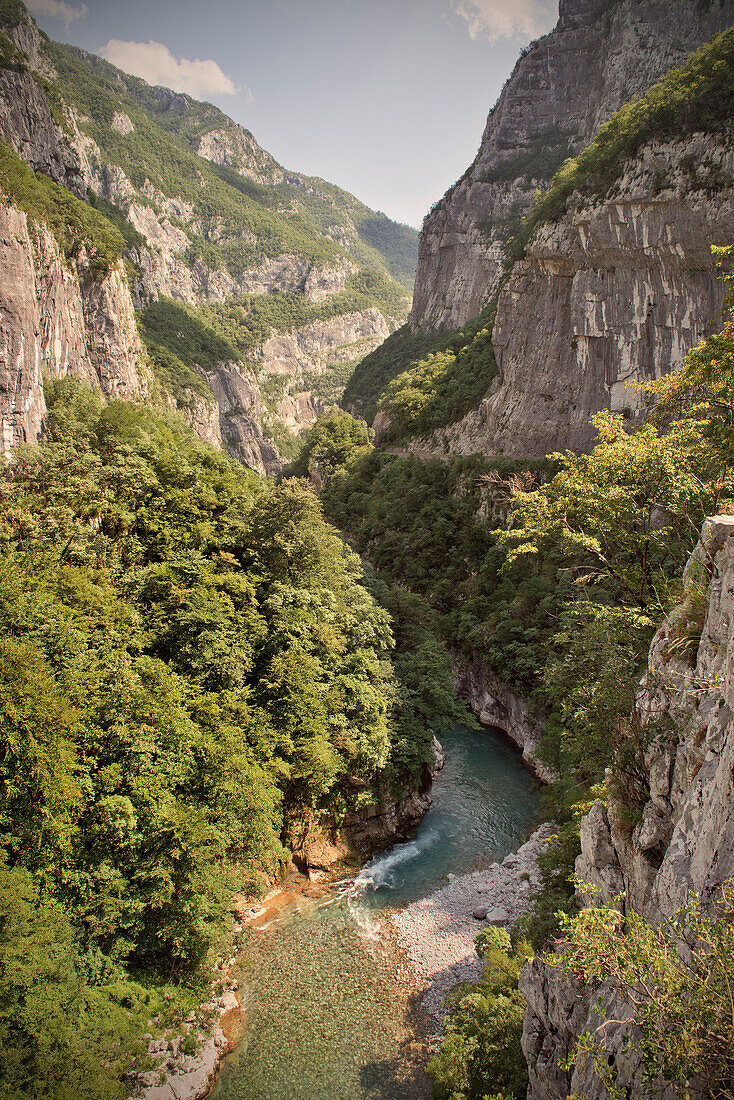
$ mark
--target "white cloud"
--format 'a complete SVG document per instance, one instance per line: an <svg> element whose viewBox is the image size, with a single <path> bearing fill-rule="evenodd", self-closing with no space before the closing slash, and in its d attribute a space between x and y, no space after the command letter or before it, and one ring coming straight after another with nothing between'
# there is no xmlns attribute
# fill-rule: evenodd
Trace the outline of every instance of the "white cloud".
<svg viewBox="0 0 734 1100"><path fill-rule="evenodd" d="M178 58L163 44L152 40L145 42L126 41L110 39L99 54L108 61L124 71L142 78L152 84L164 85L178 91L185 92L196 98L218 95L233 95L241 90L223 71L215 60Z"/></svg>
<svg viewBox="0 0 734 1100"><path fill-rule="evenodd" d="M62 21L68 30L73 21L86 15L88 11L87 5L83 3L73 6L63 0L27 0L27 6L30 11L37 15L45 16Z"/></svg>
<svg viewBox="0 0 734 1100"><path fill-rule="evenodd" d="M506 38L523 37L530 40L547 31L556 23L558 9L557 0L452 0L457 14L467 21L470 36L475 39L484 37L493 42Z"/></svg>

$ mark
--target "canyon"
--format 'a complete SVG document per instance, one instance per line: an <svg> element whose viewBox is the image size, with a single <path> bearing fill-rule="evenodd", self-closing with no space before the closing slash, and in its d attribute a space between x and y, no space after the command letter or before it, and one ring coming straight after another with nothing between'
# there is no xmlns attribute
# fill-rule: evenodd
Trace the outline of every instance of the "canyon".
<svg viewBox="0 0 734 1100"><path fill-rule="evenodd" d="M523 224L563 164L581 152L619 107L642 93L734 19L732 0L560 0L558 26L524 51L487 121L477 158L424 221L410 315L411 277L397 250L379 245L388 228L410 253L415 235L322 181L286 170L244 129L209 104L129 78L91 54L45 40L23 7L2 25L12 50L0 75L0 136L19 166L42 174L45 200L73 213L94 211L120 245L104 264L94 240L69 242L20 187L3 184L0 224L0 448L11 472L21 446L42 439L48 412L43 381L77 378L102 396L181 415L202 440L264 477L278 477L317 418L336 409L347 381L371 355L387 353L397 329L419 341L460 331L492 307L485 390L466 413L400 441L397 452L423 460L482 456L495 471L560 451L589 452L594 440L593 414L609 410L634 432L649 412L638 385L669 375L699 342L720 329L725 292L712 249L734 242L734 139L719 120L680 135L644 140L597 193L575 192L516 249ZM655 632L634 706L645 735L643 800L636 818L610 782L581 821L577 874L606 904L630 907L655 923L669 918L693 890L712 913L720 887L734 875L734 517L707 517L683 578L681 601ZM520 975L526 1010L521 1042L530 1075L528 1100L563 1100L571 1093L607 1100L610 1095L586 1062L565 1068L583 1032L624 1009L614 991L570 980L539 951ZM316 880L410 834L430 808L431 759L414 762L413 788L385 779L371 801L360 802L360 779L335 817L321 812L283 826L289 857ZM543 711L468 645L453 652L455 690L483 724L506 732L540 779L551 783L560 777L542 758ZM647 1097L642 1063L621 1027L608 1043L629 1097ZM443 901L460 908L476 885L468 856L464 881L430 902L432 936L439 937ZM481 873L528 909L530 891L513 880L513 857L496 848L505 862ZM97 118L71 85L80 65L113 112ZM477 978L478 963L464 964L474 920L463 911L458 976ZM535 861L549 826L521 863L533 888L540 886ZM322 745L303 771L310 776L337 766ZM332 643L330 594L316 632L325 647ZM375 444L389 445L390 417L382 410L375 420ZM248 585L227 575L220 585L234 605ZM204 1083L225 1048L216 1029ZM505 529L511 522L506 510L477 517ZM174 157L172 169L150 153L157 141ZM517 844L532 820L528 811L506 843ZM703 588L707 601L700 624L690 608ZM373 631L390 634L390 615L380 609ZM516 788L531 805L530 778L523 772ZM155 328L155 306L163 304L170 320ZM280 591L268 595L268 612L284 604ZM216 568L234 558L223 541ZM350 680L333 695L350 697ZM353 749L346 731L338 745ZM551 475L543 467L533 487ZM578 892L579 908L593 900Z"/></svg>
<svg viewBox="0 0 734 1100"><path fill-rule="evenodd" d="M407 314L412 272L398 252L380 251L385 233L410 255L418 234L366 208L347 192L280 167L248 131L211 106L162 88L148 88L86 52L66 50L49 42L21 6L5 22L3 36L13 56L0 73L0 137L32 168L111 215L126 237L125 260L104 284L105 304L80 308L89 295L99 295L84 256L51 258L41 219L30 231L8 229L4 243L22 269L24 303L2 334L16 373L22 343L25 366L17 385L3 378L0 405L4 446L36 438L43 417L42 372L53 378L67 373L96 382L107 396L148 393L143 375L156 375L158 356L131 336L127 351L119 324L161 299L175 302L209 332L206 306L233 308L235 331L243 336L247 350L232 347L217 361L203 360L194 346L183 351L185 369L193 372L194 386L161 379L165 398L209 443L226 448L259 473L277 473L285 463L280 451L297 448L298 435L338 401L348 367L379 345ZM93 89L90 103L108 100L116 106L108 123L90 117L75 74L82 65ZM251 337L246 316L266 298L274 320ZM58 272L53 296L37 279L52 262ZM3 217L9 226L21 217L6 190ZM155 148L166 148L179 176L169 175ZM109 334L99 342L106 305L110 312ZM62 346L50 347L48 334L54 329ZM325 216L331 225L327 233L317 227ZM288 301L278 314L278 295Z"/></svg>

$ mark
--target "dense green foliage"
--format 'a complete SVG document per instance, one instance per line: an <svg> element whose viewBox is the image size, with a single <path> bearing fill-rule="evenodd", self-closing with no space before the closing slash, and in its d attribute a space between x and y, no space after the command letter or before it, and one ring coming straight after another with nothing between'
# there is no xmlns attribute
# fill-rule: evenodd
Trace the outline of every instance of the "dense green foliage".
<svg viewBox="0 0 734 1100"><path fill-rule="evenodd" d="M372 421L378 409L386 415L387 423L380 434L383 442L392 443L445 426L459 419L481 402L497 372L491 337L496 307L496 298L475 318L461 329L445 333L414 333L406 325L391 336L378 348L359 363L345 389L341 404Z"/></svg>
<svg viewBox="0 0 734 1100"><path fill-rule="evenodd" d="M717 898L714 915L709 915L696 895L664 921L651 924L634 910L594 905L563 921L563 949L554 959L570 975L596 987L602 982L624 1007L613 1033L619 1050L633 1049L641 1055L643 1088L658 1091L662 1082L673 1086L675 1096L690 1096L690 1082L695 1080L703 1095L721 1100L731 1100L734 1075L734 1016L731 1010L734 981L734 887L728 881ZM622 1059L610 1052L610 1036L605 1024L582 1033L568 1061L591 1067L612 1100L621 1100L630 1094Z"/></svg>
<svg viewBox="0 0 734 1100"><path fill-rule="evenodd" d="M447 1020L446 1031L440 1050L428 1063L428 1072L433 1081L433 1094L436 1100L486 1100L490 1091L494 1094L501 1092L501 1100L524 1100L528 1083L527 1068L520 1044L525 1010L524 1000L517 987L520 971L531 954L530 945L524 940L513 946L507 931L492 928L476 936L476 950L484 963L482 977L477 983L460 985L452 995L454 1006Z"/></svg>
<svg viewBox="0 0 734 1100"><path fill-rule="evenodd" d="M383 391L377 408L387 417L387 425L381 434L383 442L395 442L406 437L424 435L460 419L481 402L497 373L492 341L492 332L495 310L494 303L462 330L449 347L426 357L391 381Z"/></svg>
<svg viewBox="0 0 734 1100"><path fill-rule="evenodd" d="M605 196L621 176L625 161L633 157L643 145L652 140L680 139L693 132L730 131L734 104L734 27L713 38L693 53L685 65L672 70L642 97L622 107L600 129L592 141L577 157L569 159L556 174L547 192L540 197L524 224L511 249L513 256L519 256L535 230L545 222L557 219L565 210L571 196L577 192L583 199Z"/></svg>
<svg viewBox="0 0 734 1100"><path fill-rule="evenodd" d="M294 476L305 477L310 476L319 483L329 480L338 470L344 467L356 457L369 449L369 430L364 422L355 419L343 412L335 412L319 419L311 430L296 459L284 472L285 477Z"/></svg>
<svg viewBox="0 0 734 1100"><path fill-rule="evenodd" d="M431 723L454 717L449 671L420 606L408 597L392 609L397 632L412 640L410 653L396 655L390 614L374 601L357 559L323 520L317 499L305 483L292 480L273 490L223 455L200 443L175 415L155 414L122 401L102 406L99 396L70 378L49 387L47 436L41 444L20 450L0 489L0 850L8 916L0 915L0 948L9 964L0 981L7 1066L39 1096L113 1097L118 1068L134 1052L133 1038L155 1012L161 980L193 981L221 939L232 890L255 883L258 868L275 866L306 824L338 822L346 811L372 802L387 781L395 791L421 783L431 752ZM67 1086L56 1085L61 1066L82 1043L89 1054ZM40 1033L40 996L59 1028ZM65 1001L81 985L81 996L67 1012ZM110 1052L112 1031L124 1045Z"/></svg>
<svg viewBox="0 0 734 1100"><path fill-rule="evenodd" d="M417 365L423 358L431 353L446 350L446 336L431 333L415 332L406 324L390 336L380 347L363 358L346 384L342 404L371 423L375 415L379 398L388 384L400 374Z"/></svg>
<svg viewBox="0 0 734 1100"><path fill-rule="evenodd" d="M186 401L186 391L192 391L213 401L212 391L199 370L213 371L218 363L239 359L238 352L231 343L217 333L198 310L164 297L160 297L145 308L139 316L140 331L148 349L155 372L166 390L180 402Z"/></svg>
<svg viewBox="0 0 734 1100"><path fill-rule="evenodd" d="M0 142L0 188L5 198L14 203L27 214L31 224L37 227L47 226L58 242L61 250L67 259L76 259L84 252L88 258L93 274L103 276L120 257L125 246L122 234L104 215L40 173L34 173L17 155L9 145Z"/></svg>
<svg viewBox="0 0 734 1100"><path fill-rule="evenodd" d="M123 211L111 202L89 190L88 196L90 204L101 213L119 230L125 243L126 250L137 249L145 245L145 238L139 233L125 216Z"/></svg>
<svg viewBox="0 0 734 1100"><path fill-rule="evenodd" d="M417 257L418 232L410 227L393 221L381 212L369 213L362 217L353 215L360 239L383 256L389 271L406 289L412 289Z"/></svg>
<svg viewBox="0 0 734 1100"><path fill-rule="evenodd" d="M521 561L506 567L507 553L482 513L497 509L498 523L503 519L510 484L529 484L549 470L548 464L536 462L517 463L507 460L491 465L478 458L422 461L412 456L399 457L359 447L350 463L329 479L321 495L327 515L348 534L358 551L391 583L404 585L425 598L439 617L442 635L451 648L467 656L477 651L502 677L526 692L531 691L545 660L545 647L566 588L558 584L554 559Z"/></svg>

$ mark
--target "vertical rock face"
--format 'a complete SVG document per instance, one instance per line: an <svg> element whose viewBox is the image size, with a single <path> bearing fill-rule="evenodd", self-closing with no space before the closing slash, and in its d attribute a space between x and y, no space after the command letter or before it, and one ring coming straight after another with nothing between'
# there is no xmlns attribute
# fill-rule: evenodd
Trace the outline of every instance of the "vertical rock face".
<svg viewBox="0 0 734 1100"><path fill-rule="evenodd" d="M541 723L532 716L529 702L517 694L477 658L469 659L462 656L454 656L454 681L457 695L468 703L474 713L483 725L499 727L522 752L523 759L543 781L552 782L554 777L551 773L535 756L542 732Z"/></svg>
<svg viewBox="0 0 734 1100"><path fill-rule="evenodd" d="M520 58L497 103L489 115L477 157L463 177L430 212L423 225L410 326L416 329L457 328L479 313L496 286L504 261L504 242L530 204L535 190L544 186L565 157L579 151L619 106L647 89L713 34L734 23L734 0L714 0L705 4L684 0L561 0L557 28L533 44Z"/></svg>
<svg viewBox="0 0 734 1100"><path fill-rule="evenodd" d="M79 157L65 141L51 114L45 97L29 73L0 70L0 134L33 169L41 171L82 198L86 195L86 186L81 174Z"/></svg>
<svg viewBox="0 0 734 1100"><path fill-rule="evenodd" d="M19 22L9 32L10 39L26 60L20 63L28 68L0 69L0 134L33 169L41 171L82 198L86 195L86 185L82 176L79 157L66 141L59 126L54 119L45 96L34 79L32 71L46 76L44 63L40 56L40 38L38 29L26 11L19 13Z"/></svg>
<svg viewBox="0 0 734 1100"><path fill-rule="evenodd" d="M130 295L121 265L116 267L102 280L93 279L81 258L71 266L62 259L55 239L44 229L34 229L31 235L25 214L12 206L0 206L0 329L0 438L5 456L18 444L37 439L45 412L42 383L44 374L54 379L71 374L99 388L106 396L133 398L146 394L147 378Z"/></svg>
<svg viewBox="0 0 734 1100"><path fill-rule="evenodd" d="M218 406L220 436L229 451L250 468L261 474L276 474L283 466L276 446L264 435L262 427L263 415L262 395L254 375L239 363L220 363L218 369L207 376Z"/></svg>
<svg viewBox="0 0 734 1100"><path fill-rule="evenodd" d="M654 921L668 916L687 901L689 891L695 891L707 906L712 903L719 886L734 875L734 561L734 516L718 516L706 521L699 544L686 571L685 583L699 582L712 570L708 609L694 662L685 659L673 643L685 633L685 615L682 608L672 613L652 640L648 668L638 700L643 720L667 725L673 735L653 742L645 755L650 793L638 823L630 832L629 817L611 795L607 809L598 802L582 823L582 853L576 865L580 879L598 886L603 901L610 903L624 889L626 903ZM596 1019L593 1008L600 1000L609 1019L619 1007L609 990L588 990L567 981L538 957L523 973L521 986L528 1003L522 1043L532 1074L528 1100L563 1100L571 1093L581 1092L591 1100L606 1100L607 1092L586 1073L561 1071L557 1063L568 1055L579 1035ZM610 1052L622 1057L628 1095L643 1098L649 1095L640 1081L639 1064L621 1051L623 1035L620 1029L618 1050L612 1037ZM680 1095L656 1091L654 1096Z"/></svg>
<svg viewBox="0 0 734 1100"><path fill-rule="evenodd" d="M423 450L464 454L478 453L541 457L558 449L586 449L594 436L589 417L602 408L624 413L634 420L642 404L633 384L660 376L680 366L685 354L717 326L723 293L710 247L734 241L734 149L728 137L695 134L683 141L651 144L641 149L607 198L576 205L555 223L541 227L529 243L526 259L515 264L499 298L492 339L499 372L488 397L462 420L415 445Z"/></svg>

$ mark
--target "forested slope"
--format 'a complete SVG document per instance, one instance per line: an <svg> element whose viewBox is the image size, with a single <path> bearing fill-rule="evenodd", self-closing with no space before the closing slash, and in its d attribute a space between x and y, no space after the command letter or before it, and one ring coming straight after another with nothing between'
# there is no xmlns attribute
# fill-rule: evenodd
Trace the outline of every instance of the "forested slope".
<svg viewBox="0 0 734 1100"><path fill-rule="evenodd" d="M445 1046L431 1067L438 1096L447 1100L485 1097L489 1083L505 1097L520 1100L526 1078L519 1047L523 1012L515 987L530 941L537 952L558 934L560 916L578 911L574 874L583 819L596 800L615 802L615 840L628 846L624 858L631 861L637 839L650 835L656 768L675 742L676 687L691 683L710 595L712 564L683 573L706 516L733 511L732 426L734 411L734 324L729 313L720 332L701 342L677 372L644 387L646 422L633 428L621 417L602 412L594 419L595 441L588 454L557 453L544 462L467 458L422 459L377 451L346 415L319 423L299 466L319 482L326 513L381 575L425 597L435 610L438 626L459 667L471 662L527 700L543 733L537 755L554 780L545 790L545 812L558 828L541 858L542 886L529 919L508 938L482 940L487 975L478 987L460 990ZM540 988L535 971L526 979L536 1001L528 1023L527 1050L561 1047L552 1034L532 1032L542 1014L542 1028L560 1027L572 1009L575 985L565 992L559 1008L553 986ZM652 701L644 712L637 693L653 636L667 614L661 658L675 663L677 678L669 686L671 719L656 719L655 680L647 685ZM683 1072L709 1072L700 1047L701 1058L662 1065L653 1052L645 1064L683 1089ZM570 1078L541 1060L531 1066L537 1096L552 1086L561 1095ZM585 859L602 882L606 873L604 838L590 821ZM723 682L707 682L707 713L728 714ZM572 971L605 974L606 956L583 958L577 953ZM587 951L604 950L590 925L580 924L577 935ZM637 855L635 867L656 865L658 849L645 839L650 850ZM699 1031L705 1024L699 999L687 1025ZM566 1054L579 1036L567 1022Z"/></svg>
<svg viewBox="0 0 734 1100"><path fill-rule="evenodd" d="M345 815L421 787L433 755L431 727L453 713L449 671L415 607L382 609L368 589L360 563L324 521L316 498L305 484L291 481L274 490L221 453L200 442L178 417L119 400L104 404L98 392L69 377L50 387L45 438L17 452L0 485L0 843L2 876L0 1086L6 1096L125 1096L122 1076L155 1015L163 1028L185 1015L207 982L211 961L227 939L232 892L256 889L264 872L276 870L305 832L336 826ZM392 623L410 636L410 652L396 654Z"/></svg>

